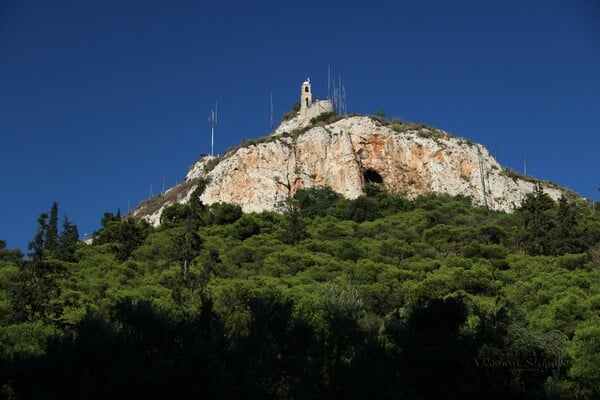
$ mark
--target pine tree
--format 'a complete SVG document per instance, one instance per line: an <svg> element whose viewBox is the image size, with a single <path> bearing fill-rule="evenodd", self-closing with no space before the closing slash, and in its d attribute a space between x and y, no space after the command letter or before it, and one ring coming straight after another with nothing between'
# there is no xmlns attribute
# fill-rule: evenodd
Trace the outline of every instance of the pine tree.
<svg viewBox="0 0 600 400"><path fill-rule="evenodd" d="M56 294L58 288L50 269L50 265L45 260L45 250L48 214L42 213L38 218L38 228L33 239L28 245L30 260L24 263L15 281L9 290L14 311L13 320L18 322L45 319L51 311L50 306L51 297Z"/></svg>
<svg viewBox="0 0 600 400"><path fill-rule="evenodd" d="M289 244L296 244L306 238L307 234L306 235L305 225L304 221L300 212L296 207L292 207L291 211L287 213L286 220L286 229L282 235L281 239L284 243Z"/></svg>
<svg viewBox="0 0 600 400"><path fill-rule="evenodd" d="M188 204L188 210L197 228L201 225L202 216L206 211L206 207L200 199L210 181L206 179L198 179L198 185L194 191L193 191Z"/></svg>
<svg viewBox="0 0 600 400"><path fill-rule="evenodd" d="M61 234L59 238L59 245L57 251L57 258L58 258L64 261L69 261L73 262L76 261L75 254L76 247L79 240L79 235L77 226L71 222L66 214L65 214L63 218L62 230Z"/></svg>
<svg viewBox="0 0 600 400"><path fill-rule="evenodd" d="M51 209L49 216L48 223L46 229L44 248L47 251L55 251L58 247L58 206L57 202L54 202Z"/></svg>
<svg viewBox="0 0 600 400"><path fill-rule="evenodd" d="M187 216L185 225L180 234L175 237L175 258L181 263L182 273L184 280L187 278L190 263L199 253L202 243L200 238L197 233L197 228L191 215Z"/></svg>
<svg viewBox="0 0 600 400"><path fill-rule="evenodd" d="M43 258L45 246L45 241L47 225L47 221L48 215L45 213L41 213L37 220L38 228L34 237L32 241L28 245L28 250L32 251L28 254L30 257L32 262L41 262Z"/></svg>
<svg viewBox="0 0 600 400"><path fill-rule="evenodd" d="M133 219L127 219L123 222L116 223L115 227L116 241L121 244L117 253L117 258L121 261L125 261L138 246L142 244L147 234L144 228L148 224L144 224L144 221L136 223Z"/></svg>
<svg viewBox="0 0 600 400"><path fill-rule="evenodd" d="M552 232L553 246L553 250L552 254L556 254L575 253L585 251L577 234L577 211L574 204L570 203L564 195L559 200L556 218L557 223L555 228Z"/></svg>
<svg viewBox="0 0 600 400"><path fill-rule="evenodd" d="M548 255L552 251L551 239L550 235L555 226L555 216L553 215L556 205L550 196L544 192L539 184L535 189L533 193L528 194L523 202L519 211L523 218L524 226L525 231L521 238L524 248L528 253L536 255Z"/></svg>

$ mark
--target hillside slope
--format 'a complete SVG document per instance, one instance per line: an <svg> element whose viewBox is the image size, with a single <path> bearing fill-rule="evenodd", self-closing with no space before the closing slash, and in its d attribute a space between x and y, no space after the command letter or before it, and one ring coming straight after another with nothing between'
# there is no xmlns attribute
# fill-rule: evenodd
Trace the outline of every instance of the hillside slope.
<svg viewBox="0 0 600 400"><path fill-rule="evenodd" d="M393 123L366 116L351 116L342 118L333 118L333 122L312 124L307 121L289 133L278 128L273 135L254 141L246 141L219 158L203 157L192 166L184 183L173 188L162 195L144 202L134 212L134 216L142 217L157 226L163 208L176 202L187 203L199 177L210 181L201 199L206 205L221 202L239 204L245 213L276 209L299 189L317 186L328 186L345 197L352 199L362 195L365 184L370 182L379 184L387 190L404 193L409 199L425 193L435 192L472 197L475 205L485 205L494 210L512 211L535 187L538 182L503 169L483 146L424 125ZM563 191L552 184L539 182L553 199L558 199Z"/></svg>

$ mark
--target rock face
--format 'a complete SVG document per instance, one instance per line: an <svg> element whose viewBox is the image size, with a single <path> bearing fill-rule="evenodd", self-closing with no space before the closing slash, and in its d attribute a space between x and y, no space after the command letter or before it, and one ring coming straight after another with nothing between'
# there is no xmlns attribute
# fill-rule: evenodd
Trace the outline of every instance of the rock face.
<svg viewBox="0 0 600 400"><path fill-rule="evenodd" d="M352 199L362 195L365 183L371 182L379 184L386 189L403 193L409 198L431 192L470 196L475 204L509 212L519 205L526 195L534 190L536 182L531 179L523 179L504 170L483 146L450 135L442 131L417 125L385 124L371 117L353 116L322 126L298 128L292 132L286 132L280 127L270 136L232 150L220 158L204 157L191 168L186 177L187 188L176 187L170 190L180 192L151 211L140 207L133 213L157 225L163 208L175 202L188 202L196 178L209 178L210 182L200 199L206 204L222 202L239 204L245 212L259 212L265 210L277 210L281 203L300 189L318 186L328 186L345 197ZM545 182L541 187L555 200L562 195L561 189Z"/></svg>

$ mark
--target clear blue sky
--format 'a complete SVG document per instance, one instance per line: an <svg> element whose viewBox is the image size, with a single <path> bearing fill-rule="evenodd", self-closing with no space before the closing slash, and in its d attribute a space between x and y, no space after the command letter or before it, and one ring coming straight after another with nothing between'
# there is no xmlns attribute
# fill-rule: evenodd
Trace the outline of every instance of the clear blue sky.
<svg viewBox="0 0 600 400"><path fill-rule="evenodd" d="M155 194L183 179L190 165L203 153L210 152L210 132L207 119L214 100L218 100L220 116L214 152L221 154L244 139L262 137L270 131L270 92L273 96L276 121L298 100L300 83L309 75L316 96L326 97L328 64L334 77L341 76L347 91L349 112L372 113L381 108L389 116L432 125L488 146L502 164L521 172L523 154L528 155L527 174L556 182L594 200L599 200L600 38L600 1L549 1L294 1L158 1L2 0L0 8L0 238L24 250L34 234L36 217L56 200L84 234L97 229L103 211L124 211L148 197L151 184Z"/></svg>

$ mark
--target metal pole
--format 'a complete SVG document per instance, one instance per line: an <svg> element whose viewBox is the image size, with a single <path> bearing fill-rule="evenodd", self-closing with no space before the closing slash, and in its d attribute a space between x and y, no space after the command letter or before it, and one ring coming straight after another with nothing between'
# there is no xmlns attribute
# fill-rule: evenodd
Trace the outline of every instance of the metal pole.
<svg viewBox="0 0 600 400"><path fill-rule="evenodd" d="M271 125L271 129L273 129L273 96L271 91L270 98L270 107L271 107L270 111L271 111L270 115Z"/></svg>
<svg viewBox="0 0 600 400"><path fill-rule="evenodd" d="M214 124L211 124L211 157L213 157L214 153Z"/></svg>
<svg viewBox="0 0 600 400"><path fill-rule="evenodd" d="M331 100L330 93L330 66L328 66L328 84L327 91L328 89L327 98L329 100Z"/></svg>

